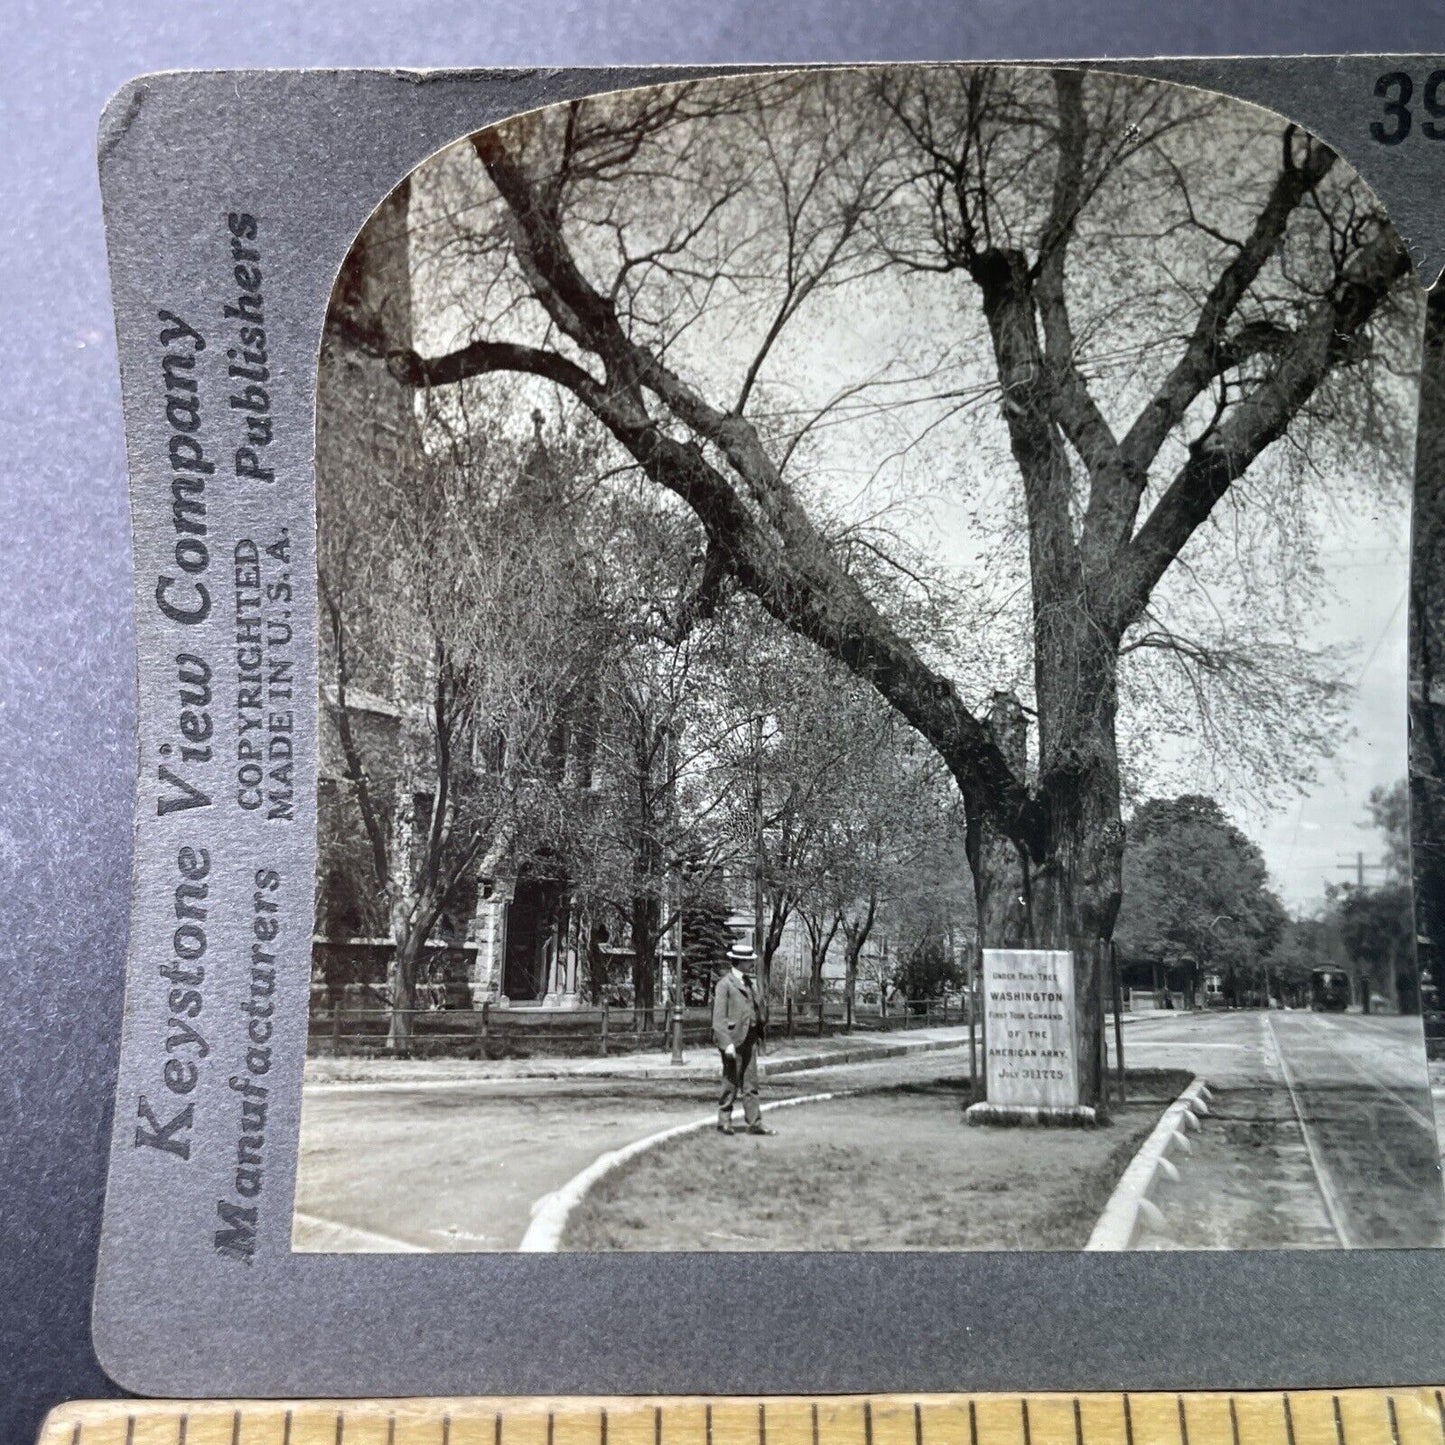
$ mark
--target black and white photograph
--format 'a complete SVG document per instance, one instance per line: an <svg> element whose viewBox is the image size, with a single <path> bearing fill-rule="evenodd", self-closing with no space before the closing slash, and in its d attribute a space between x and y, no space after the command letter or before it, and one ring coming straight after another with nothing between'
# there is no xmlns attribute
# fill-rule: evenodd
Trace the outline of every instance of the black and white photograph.
<svg viewBox="0 0 1445 1445"><path fill-rule="evenodd" d="M1428 637L1411 633L1411 523L1427 302L1407 249L1375 194L1327 144L1275 113L1201 89L1099 70L986 65L880 67L703 78L551 104L465 137L420 164L371 214L335 280L318 362L315 446L318 717L314 934L292 1246L297 1253L1381 1249L1445 1244L1445 1206L1428 1057L1445 1042L1415 848L1433 799Z"/></svg>

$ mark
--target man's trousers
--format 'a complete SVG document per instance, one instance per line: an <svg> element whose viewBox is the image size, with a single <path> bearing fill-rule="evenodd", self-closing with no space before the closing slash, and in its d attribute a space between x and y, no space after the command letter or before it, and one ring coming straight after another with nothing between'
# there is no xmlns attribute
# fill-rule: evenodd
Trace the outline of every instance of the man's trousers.
<svg viewBox="0 0 1445 1445"><path fill-rule="evenodd" d="M723 1051L722 1056L723 1083L719 1100L719 1125L730 1125L734 1105L740 1094L746 1122L750 1126L759 1122L760 1118L756 1040L750 1036L745 1042L737 1046L735 1056L731 1058Z"/></svg>

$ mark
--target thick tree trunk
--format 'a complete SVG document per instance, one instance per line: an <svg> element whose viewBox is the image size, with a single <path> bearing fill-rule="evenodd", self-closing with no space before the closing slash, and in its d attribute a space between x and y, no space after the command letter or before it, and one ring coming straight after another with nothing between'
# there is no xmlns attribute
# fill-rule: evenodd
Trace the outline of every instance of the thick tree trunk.
<svg viewBox="0 0 1445 1445"><path fill-rule="evenodd" d="M1097 669L1093 703L1080 718L1063 712L1075 700L1059 696L1066 690L1040 678L1041 751L1045 772L1044 793L1048 803L1048 837L1039 857L1033 859L990 827L980 809L969 807L967 849L973 876L981 947L1069 949L1074 958L1075 1038L1078 1053L1081 1103L1098 1108L1102 1103L1104 957L1121 898L1123 846L1114 722L1114 674L1111 658L1108 665ZM1013 696L995 696L988 721L999 746L1021 775L1025 774L1026 728L1023 710ZM1067 746L1053 745L1044 720L1069 722L1052 735L1067 738ZM1074 693L1082 684L1076 681L1066 691Z"/></svg>
<svg viewBox="0 0 1445 1445"><path fill-rule="evenodd" d="M1044 862L1033 872L1030 900L1036 946L1071 949L1074 956L1075 1029L1082 1103L1098 1107L1102 1103L1104 961L1121 901L1124 834L1120 816L1120 788L1115 730L1116 686L1113 653L1097 658L1092 673L1092 706L1080 696L1081 680L1076 674L1066 686L1041 689L1041 749L1049 803L1049 844ZM1074 642L1075 658L1087 653L1087 643ZM1050 725L1062 741L1051 746Z"/></svg>
<svg viewBox="0 0 1445 1445"><path fill-rule="evenodd" d="M965 849L972 873L979 938L984 948L1015 948L1028 946L1032 931L1029 915L1029 861L1022 849L993 825L986 805L978 796L964 792L966 820ZM992 739L1017 775L1026 776L1027 754L1027 720L1015 694L998 691L991 701L987 722Z"/></svg>
<svg viewBox="0 0 1445 1445"><path fill-rule="evenodd" d="M1108 567L1087 572L1075 535L1072 464L1058 420L1065 399L1039 330L1037 279L1021 253L999 250L980 255L972 273L980 288L1004 394L1004 416L1023 487L1028 522L1035 681L1039 731L1036 797L1043 805L1043 833L1013 865L986 825L978 824L972 849L983 946L1067 949L1073 953L1080 1103L1097 1107L1102 1103L1102 959L1121 900L1123 846L1116 733L1118 633L1110 600L1113 581ZM1016 777L1028 777L1024 720L1015 700L996 695L988 722L989 730Z"/></svg>

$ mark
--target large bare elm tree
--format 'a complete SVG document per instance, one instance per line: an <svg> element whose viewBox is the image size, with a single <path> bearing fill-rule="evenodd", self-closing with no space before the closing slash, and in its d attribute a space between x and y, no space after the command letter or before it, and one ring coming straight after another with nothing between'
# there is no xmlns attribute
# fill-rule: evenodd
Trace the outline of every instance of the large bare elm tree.
<svg viewBox="0 0 1445 1445"><path fill-rule="evenodd" d="M1288 559L1308 556L1302 518L1331 487L1398 486L1422 307L1405 251L1375 199L1323 143L1263 111L1162 82L1064 70L944 67L719 78L569 103L509 120L443 152L412 178L407 228L419 323L396 331L359 261L332 303L330 343L383 363L396 383L436 401L508 375L523 394L559 398L590 416L618 454L693 512L705 534L686 615L703 620L738 591L866 681L938 751L963 797L983 942L1072 948L1084 1058L1098 1060L1098 962L1121 903L1121 678L1155 652L1185 681L1164 710L1198 705L1197 726L1237 745L1265 783L1295 780L1330 743L1336 679L1250 619L1302 597ZM840 507L825 474L870 427L904 467L933 440L934 481L994 495L992 550L972 559L980 587L1018 563L1016 669L997 661L961 587L952 647L919 625L906 588L874 585L892 567L927 591L930 575ZM1227 528L1231 550L1256 556L1231 626L1213 631L1189 583ZM1085 1102L1099 1097L1098 1068L1085 1069Z"/></svg>

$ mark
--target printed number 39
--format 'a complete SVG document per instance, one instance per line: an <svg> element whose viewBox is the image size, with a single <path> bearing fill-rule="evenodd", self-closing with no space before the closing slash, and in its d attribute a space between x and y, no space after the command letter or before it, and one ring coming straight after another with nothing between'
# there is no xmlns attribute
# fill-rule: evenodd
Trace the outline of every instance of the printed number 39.
<svg viewBox="0 0 1445 1445"><path fill-rule="evenodd" d="M1373 121L1369 129L1375 141L1384 145L1397 145L1406 140L1412 130L1412 115L1410 104L1414 94L1414 81L1407 72L1397 71L1381 75L1375 84L1374 94L1385 102L1383 109L1386 119ZM1431 73L1425 83L1423 94L1423 107L1432 119L1422 122L1420 131L1431 140L1445 140L1445 97L1441 94L1445 85L1445 68Z"/></svg>

